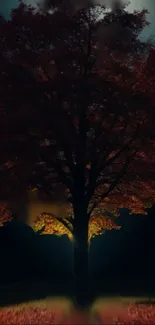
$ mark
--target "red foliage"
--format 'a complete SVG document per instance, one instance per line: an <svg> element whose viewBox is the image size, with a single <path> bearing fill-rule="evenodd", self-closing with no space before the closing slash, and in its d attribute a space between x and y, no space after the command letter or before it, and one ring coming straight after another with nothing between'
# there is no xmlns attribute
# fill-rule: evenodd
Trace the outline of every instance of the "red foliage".
<svg viewBox="0 0 155 325"><path fill-rule="evenodd" d="M6 223L12 221L12 215L11 211L6 203L1 202L0 205L0 226L2 226Z"/></svg>
<svg viewBox="0 0 155 325"><path fill-rule="evenodd" d="M112 305L110 310L110 308L103 311L101 311L100 316L101 324L113 324L118 325L116 324L124 325L128 325L126 324L133 325L138 325L136 324L142 325L147 324L145 325L152 324L153 325L155 321L155 306L150 304L151 305L140 304L136 304L132 304L119 306L116 305L113 309Z"/></svg>
<svg viewBox="0 0 155 325"><path fill-rule="evenodd" d="M0 309L1 325L5 325L6 324L11 325L16 324L16 325L20 324L24 325L29 324L39 325L44 323L48 325L57 324L71 325L76 324L87 325L92 324L105 325L103 324L128 325L153 325L155 322L155 306L150 304L151 305L141 305L131 304L124 306L125 305L112 306L109 304L106 309L103 305L103 309L98 310L97 316L90 312L90 313L83 314L77 311L73 311L65 316L57 311L51 310L45 306L43 307L36 306L14 307L2 308Z"/></svg>

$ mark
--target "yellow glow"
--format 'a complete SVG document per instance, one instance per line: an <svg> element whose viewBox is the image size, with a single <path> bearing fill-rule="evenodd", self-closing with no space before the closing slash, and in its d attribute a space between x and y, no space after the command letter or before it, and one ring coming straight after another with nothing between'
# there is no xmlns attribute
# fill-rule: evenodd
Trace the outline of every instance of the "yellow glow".
<svg viewBox="0 0 155 325"><path fill-rule="evenodd" d="M70 240L73 240L73 236L71 232L55 217L47 214L40 214L38 218L37 216L35 223L34 221L33 227L34 231L39 232L42 234L54 234L59 236L66 235L68 236ZM114 229L119 230L120 228L121 227L117 225L114 220L108 218L108 217L101 215L95 215L90 218L89 228L88 241L90 244L90 240L94 237L98 235L100 235L105 231ZM65 222L67 222L71 229L72 229L71 223L64 218Z"/></svg>

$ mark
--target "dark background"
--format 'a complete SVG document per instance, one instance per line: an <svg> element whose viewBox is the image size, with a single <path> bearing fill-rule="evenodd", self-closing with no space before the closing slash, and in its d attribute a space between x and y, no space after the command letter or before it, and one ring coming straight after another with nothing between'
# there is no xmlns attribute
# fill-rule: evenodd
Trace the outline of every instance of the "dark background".
<svg viewBox="0 0 155 325"><path fill-rule="evenodd" d="M28 300L42 298L49 295L73 295L73 265L72 244L67 236L58 237L54 235L37 235L30 227L20 223L14 222L8 224L0 229L0 295L0 304L6 304ZM118 222L122 227L119 231L114 230L108 231L104 234L93 239L90 246L90 277L92 293L96 296L102 295L107 296L121 295L128 296L155 296L155 238L154 234L155 230L155 205L148 212L148 216L138 215L129 215L128 209L122 209Z"/></svg>

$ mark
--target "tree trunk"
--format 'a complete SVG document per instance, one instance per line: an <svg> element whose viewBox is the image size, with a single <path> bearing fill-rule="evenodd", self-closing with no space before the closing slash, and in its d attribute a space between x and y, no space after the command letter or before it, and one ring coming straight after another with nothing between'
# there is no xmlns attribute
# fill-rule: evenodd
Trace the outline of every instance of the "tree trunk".
<svg viewBox="0 0 155 325"><path fill-rule="evenodd" d="M75 287L75 293L76 303L79 309L80 308L85 309L89 304L90 300L89 287L89 280L88 259L88 220L87 215L83 214L85 215L79 215L81 216L75 215L74 221L74 230L73 228L74 236L74 265Z"/></svg>

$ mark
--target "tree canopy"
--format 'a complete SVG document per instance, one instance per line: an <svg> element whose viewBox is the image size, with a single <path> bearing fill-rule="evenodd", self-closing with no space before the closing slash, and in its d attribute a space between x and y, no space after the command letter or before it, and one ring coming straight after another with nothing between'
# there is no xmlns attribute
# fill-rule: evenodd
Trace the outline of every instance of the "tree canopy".
<svg viewBox="0 0 155 325"><path fill-rule="evenodd" d="M2 17L0 22L1 54L1 75L0 79L1 85L1 155L0 159L1 167L1 199L24 192L29 189L37 188L52 200L56 187L61 183L65 198L68 202L68 215L67 222L73 224L74 215L79 206L79 202L83 203L92 223L92 234L98 234L107 228L118 228L111 217L119 215L119 209L125 207L130 209L131 213L145 213L145 209L151 206L155 200L155 145L154 68L154 50L150 43L141 41L138 36L147 24L146 17L147 11L129 13L123 8L117 8L110 12L106 12L104 6L94 5L72 12L61 7L53 13L38 11L21 3L17 9L13 10L11 20L5 21ZM46 210L44 216L39 216L33 228L49 232L54 216L47 215ZM63 225L59 223L57 232L63 233Z"/></svg>

